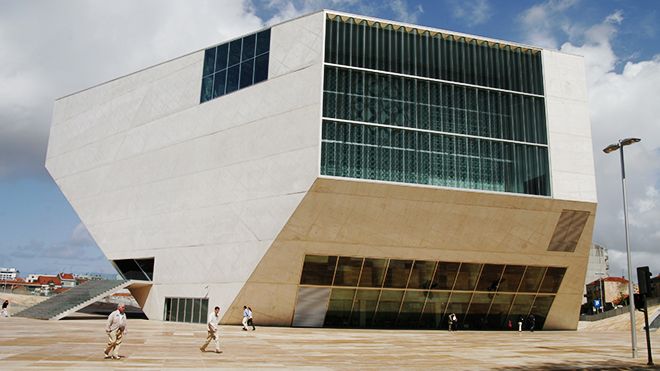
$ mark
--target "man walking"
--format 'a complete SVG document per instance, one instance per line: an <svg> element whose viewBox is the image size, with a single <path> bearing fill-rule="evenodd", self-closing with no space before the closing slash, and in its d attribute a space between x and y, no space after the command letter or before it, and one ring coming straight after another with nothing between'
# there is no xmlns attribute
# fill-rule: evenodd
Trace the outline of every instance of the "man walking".
<svg viewBox="0 0 660 371"><path fill-rule="evenodd" d="M108 336L108 344L104 352L105 359L111 358L116 359L120 359L118 352L121 343L126 330L126 325L125 304L118 304L117 309L110 314L108 318L107 324L105 329Z"/></svg>
<svg viewBox="0 0 660 371"><path fill-rule="evenodd" d="M253 313L251 307L248 307L248 318L247 325L252 327L252 330L255 331L256 329L256 328L253 321Z"/></svg>
<svg viewBox="0 0 660 371"><path fill-rule="evenodd" d="M207 330L208 332L206 341L200 348L201 352L205 352L207 347L211 341L214 341L215 349L215 353L221 353L220 348L219 330L218 326L220 321L219 313L220 309L217 305L213 312L209 313L208 317L207 326L208 324Z"/></svg>
<svg viewBox="0 0 660 371"><path fill-rule="evenodd" d="M250 317L250 312L247 306L244 306L243 316L242 323L243 327L243 331L248 331L248 321Z"/></svg>

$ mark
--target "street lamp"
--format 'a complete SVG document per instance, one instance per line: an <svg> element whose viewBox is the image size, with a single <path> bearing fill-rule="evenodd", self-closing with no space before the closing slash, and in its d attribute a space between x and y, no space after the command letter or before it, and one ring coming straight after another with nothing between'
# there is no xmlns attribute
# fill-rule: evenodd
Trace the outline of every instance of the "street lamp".
<svg viewBox="0 0 660 371"><path fill-rule="evenodd" d="M605 299L604 294L604 286L603 277L608 275L604 272L598 272L595 274L599 276L599 287L600 297L601 307L600 309L601 313L604 312L605 301L603 300Z"/></svg>
<svg viewBox="0 0 660 371"><path fill-rule="evenodd" d="M633 358L637 358L636 324L635 318L634 295L632 279L632 268L628 229L628 218L626 200L626 181L624 159L624 146L636 143L642 140L639 138L628 138L619 140L617 144L611 144L602 150L607 154L620 149L621 170L623 199L624 221L625 239L627 256L629 301L629 306L631 322L632 354Z"/></svg>

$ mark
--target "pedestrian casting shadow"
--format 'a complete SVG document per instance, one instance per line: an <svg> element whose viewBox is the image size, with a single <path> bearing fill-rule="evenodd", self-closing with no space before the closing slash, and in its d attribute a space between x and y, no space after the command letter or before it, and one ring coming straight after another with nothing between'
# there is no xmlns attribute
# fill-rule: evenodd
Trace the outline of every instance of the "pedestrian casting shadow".
<svg viewBox="0 0 660 371"><path fill-rule="evenodd" d="M568 362L546 363L521 366L509 366L498 368L492 368L495 370L659 370L660 366L649 366L645 365L645 361L640 361L640 363L615 360L604 360L601 365L596 365L596 362Z"/></svg>

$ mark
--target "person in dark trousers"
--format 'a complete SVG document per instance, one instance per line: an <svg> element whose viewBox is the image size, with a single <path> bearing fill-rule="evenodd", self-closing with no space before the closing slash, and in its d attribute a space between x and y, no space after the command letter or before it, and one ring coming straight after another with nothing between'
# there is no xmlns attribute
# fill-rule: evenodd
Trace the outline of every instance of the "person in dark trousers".
<svg viewBox="0 0 660 371"><path fill-rule="evenodd" d="M247 325L252 327L252 330L255 331L256 329L255 325L254 327L253 317L253 313L251 307L248 307L248 318Z"/></svg>
<svg viewBox="0 0 660 371"><path fill-rule="evenodd" d="M528 324L530 332L534 332L535 326L535 316L532 314L530 314L528 318Z"/></svg>
<svg viewBox="0 0 660 371"><path fill-rule="evenodd" d="M448 319L448 331L452 332L453 330L454 332L457 325L457 316L453 312L449 314Z"/></svg>

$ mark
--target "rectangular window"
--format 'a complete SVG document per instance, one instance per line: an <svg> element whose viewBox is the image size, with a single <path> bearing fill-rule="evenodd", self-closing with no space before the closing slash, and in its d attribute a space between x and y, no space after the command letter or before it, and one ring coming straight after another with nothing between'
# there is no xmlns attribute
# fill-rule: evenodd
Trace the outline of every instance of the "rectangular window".
<svg viewBox="0 0 660 371"><path fill-rule="evenodd" d="M200 95L200 103L204 102L247 87L267 79L268 75L268 68L270 41L270 29L256 33L205 50L203 70L202 88Z"/></svg>
<svg viewBox="0 0 660 371"><path fill-rule="evenodd" d="M208 312L208 298L174 298L166 297L164 305L164 321L194 323L206 323Z"/></svg>

